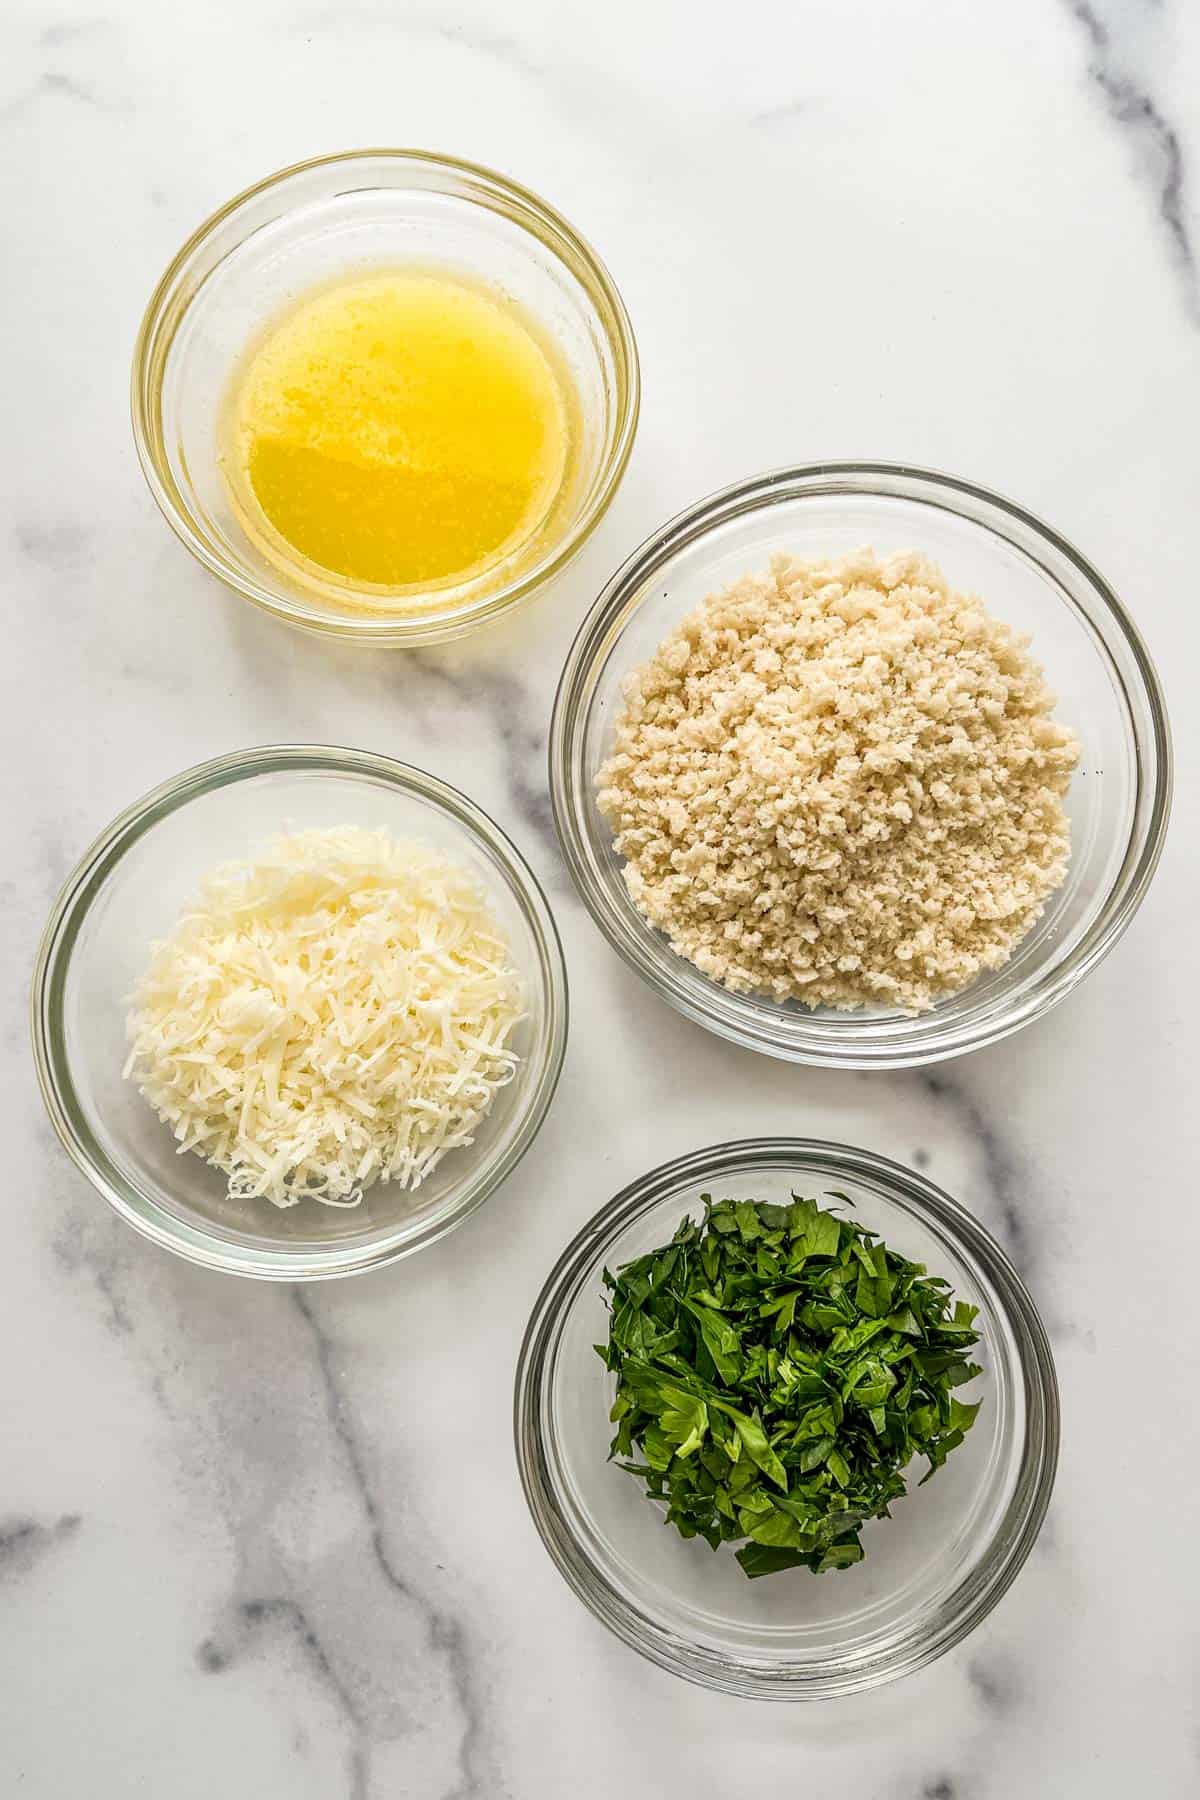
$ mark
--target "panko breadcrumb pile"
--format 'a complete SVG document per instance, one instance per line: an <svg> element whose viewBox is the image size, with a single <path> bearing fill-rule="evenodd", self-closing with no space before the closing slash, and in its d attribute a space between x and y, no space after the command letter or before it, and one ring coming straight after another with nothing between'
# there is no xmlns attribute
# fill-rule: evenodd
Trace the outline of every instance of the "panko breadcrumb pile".
<svg viewBox="0 0 1200 1800"><path fill-rule="evenodd" d="M1066 875L1070 826L1062 803L1080 752L1074 733L1051 716L1055 702L1023 636L990 616L980 599L953 592L934 563L914 551L879 559L865 549L835 562L774 558L769 573L747 576L701 604L626 681L614 748L597 777L598 805L612 827L633 903L681 955L729 989L846 1010L866 1005L917 1013L1008 959Z"/></svg>

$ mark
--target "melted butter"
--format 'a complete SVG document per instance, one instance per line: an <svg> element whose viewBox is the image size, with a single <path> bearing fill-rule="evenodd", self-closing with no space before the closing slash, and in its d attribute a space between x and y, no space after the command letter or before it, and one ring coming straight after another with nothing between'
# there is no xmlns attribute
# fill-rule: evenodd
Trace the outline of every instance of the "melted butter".
<svg viewBox="0 0 1200 1800"><path fill-rule="evenodd" d="M569 397L556 368L518 312L500 298L449 276L398 271L361 277L306 295L270 327L251 350L235 382L230 413L232 443L226 462L245 525L275 561L290 552L345 582L389 589L452 583L477 577L515 552L545 526L566 479L571 436Z"/></svg>

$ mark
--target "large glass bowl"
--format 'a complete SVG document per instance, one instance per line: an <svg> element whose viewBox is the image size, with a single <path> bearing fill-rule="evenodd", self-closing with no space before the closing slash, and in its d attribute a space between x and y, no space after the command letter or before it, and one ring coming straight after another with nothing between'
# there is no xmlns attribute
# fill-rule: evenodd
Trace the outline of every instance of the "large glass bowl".
<svg viewBox="0 0 1200 1800"><path fill-rule="evenodd" d="M610 581L581 627L561 678L551 731L550 784L559 841L583 900L611 944L651 987L680 1012L733 1042L792 1061L860 1068L927 1064L1001 1039L1058 1003L1098 964L1131 920L1158 862L1169 810L1172 767L1162 689L1140 636L1116 595L1084 557L1048 527L1011 502L947 476L890 465L830 464L784 470L726 489L677 517L637 549ZM882 553L915 547L936 559L953 587L979 593L995 616L1027 633L1058 697L1057 713L1081 738L1082 758L1067 799L1073 846L1068 876L1009 962L917 1017L871 1011L847 1013L731 993L674 952L631 903L609 825L596 806L596 774L610 751L624 680L703 599L748 571L764 570L775 552L837 556L866 544Z"/></svg>
<svg viewBox="0 0 1200 1800"><path fill-rule="evenodd" d="M870 1687L916 1670L964 1638L990 1611L1020 1571L1044 1518L1055 1475L1059 1430L1058 1394L1049 1343L1030 1296L1001 1248L968 1212L924 1177L861 1149L783 1137L722 1145L672 1162L632 1184L584 1227L559 1260L536 1303L523 1344L516 1381L515 1432L522 1481L535 1523L551 1556L575 1592L618 1636L657 1664L713 1689L771 1699L815 1699ZM700 1216L702 1195L785 1202L793 1192L820 1199L832 1189L850 1198L855 1220L877 1231L888 1245L949 1280L957 1297L978 1305L982 1374L961 1395L983 1401L974 1426L931 1482L916 1488L925 1461L910 1465L908 1494L862 1531L866 1558L853 1568L815 1576L804 1568L749 1581L726 1544L714 1553L702 1539L682 1540L633 1477L607 1460L613 1380L593 1349L609 1332L601 1274L668 1242L684 1213Z"/></svg>
<svg viewBox="0 0 1200 1800"><path fill-rule="evenodd" d="M550 1104L561 1068L567 1032L567 979L556 928L537 880L515 847L482 811L457 791L418 769L366 752L318 746L274 746L240 752L197 766L152 791L121 815L88 850L58 897L43 938L32 987L32 1026L38 1077L51 1120L69 1155L117 1212L152 1240L204 1266L239 1274L294 1281L346 1275L395 1260L435 1241L471 1214L510 1173L534 1139ZM521 1059L516 1077L500 1090L472 1145L449 1152L417 1189L376 1182L353 1210L306 1201L281 1211L265 1200L230 1200L224 1177L194 1154L178 1154L174 1138L130 1080L122 1080L128 996L147 962L152 941L166 935L213 865L246 857L281 830L348 824L388 829L395 838L418 837L474 873L506 935L526 989L526 1017L511 1040Z"/></svg>
<svg viewBox="0 0 1200 1800"><path fill-rule="evenodd" d="M172 260L149 302L135 348L132 379L132 419L137 450L150 490L171 527L202 564L245 598L295 626L378 645L410 646L458 637L516 604L564 567L605 513L623 474L635 435L639 398L638 360L630 321L612 279L594 251L555 210L537 196L490 170L453 158L406 150L372 149L324 157L283 170L237 196L202 225ZM323 281L404 266L445 269L500 292L519 305L564 367L577 394L579 424L568 486L544 535L476 579L395 597L322 576L314 564L304 579L262 553L239 522L221 466L221 424L232 372L253 338L288 304Z"/></svg>

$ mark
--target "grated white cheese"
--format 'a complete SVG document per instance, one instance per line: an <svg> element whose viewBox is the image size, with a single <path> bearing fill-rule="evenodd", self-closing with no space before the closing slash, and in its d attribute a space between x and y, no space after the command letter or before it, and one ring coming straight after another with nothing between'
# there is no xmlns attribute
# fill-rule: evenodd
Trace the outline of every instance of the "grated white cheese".
<svg viewBox="0 0 1200 1800"><path fill-rule="evenodd" d="M134 994L126 1027L131 1047L125 1071L177 1138L180 1152L195 1151L226 1174L231 1198L265 1197L282 1209L308 1197L329 1205L354 1206L377 1179L415 1188L449 1150L467 1145L519 1062L508 1041L522 1016L523 990L506 942L474 876L425 844L397 841L386 832L349 826L280 836L254 862L225 864L206 877L196 903L153 952Z"/></svg>

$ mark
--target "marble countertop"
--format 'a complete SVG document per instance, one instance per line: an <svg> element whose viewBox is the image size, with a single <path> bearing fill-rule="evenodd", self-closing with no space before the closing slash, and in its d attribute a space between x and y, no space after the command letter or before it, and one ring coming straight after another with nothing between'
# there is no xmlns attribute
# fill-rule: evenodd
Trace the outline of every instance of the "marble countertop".
<svg viewBox="0 0 1200 1800"><path fill-rule="evenodd" d="M1200 11L1179 0L1019 0L986 9L937 0L739 6L705 26L701 7L616 0L584 12L542 0L226 0L180 9L137 0L13 0L2 25L5 416L0 547L6 594L3 1121L14 1151L0 1313L5 1389L0 1467L0 1787L25 1799L244 1796L270 1800L716 1800L772 1791L873 1800L1123 1800L1132 1790L1180 1800L1200 1782L1196 1623L1198 1127L1185 1017L1196 978L1198 732L1185 687L1200 645L1194 574L1200 384ZM720 1044L666 1010L618 963L573 897L549 827L543 749L557 667L598 583L653 526L715 486L784 461L858 455L944 467L1017 497L1083 547L1123 593L1164 672L1176 728L1181 800L1156 885L1117 952L1051 1017L1014 1040L923 1076L844 1076L786 1068ZM524 1510L510 1446L510 1378L525 1318L547 1268L574 1229L627 1179L701 1142L776 1130L839 1138L919 1161L979 1213L1019 1260L1051 1329L1063 1391L1063 1462L1048 1525L1022 1577L981 1630L929 1670L875 1694L821 1705L773 1707L709 1696L639 1661L577 1604L546 1557ZM190 762L278 738L350 742L420 761L469 791L511 831L549 888L569 957L575 1016L563 1083L542 1137L506 1189L461 1231L408 1265L303 1293L210 1276L150 1247L109 1214L53 1142L34 1089L23 1020L28 970L52 894L86 843L131 798ZM138 474L127 423L127 361L144 298L176 245L214 205L262 173L321 150L392 141L445 148L495 165L548 194L600 247L626 297L640 340L646 393L641 432L619 500L580 561L518 620L450 651L374 656L292 635L207 580L162 525ZM429 1415L431 1391L454 1422L453 1458Z"/></svg>

